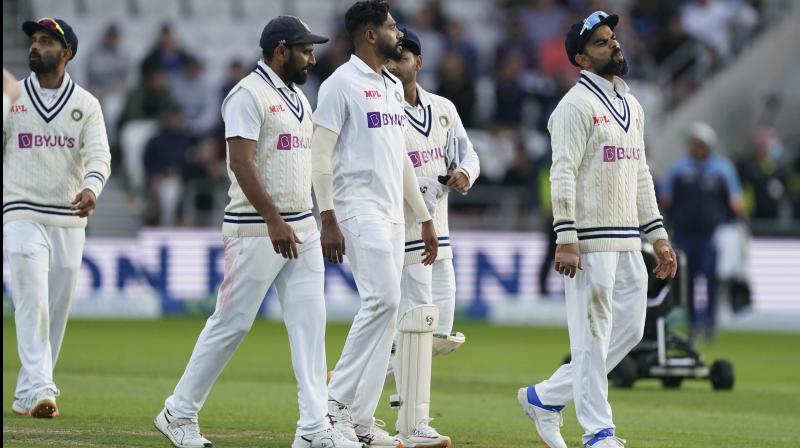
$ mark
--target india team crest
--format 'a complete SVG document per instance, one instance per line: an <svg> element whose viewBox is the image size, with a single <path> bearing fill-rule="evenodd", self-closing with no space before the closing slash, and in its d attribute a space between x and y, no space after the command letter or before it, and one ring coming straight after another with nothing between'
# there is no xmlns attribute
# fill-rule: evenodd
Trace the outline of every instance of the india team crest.
<svg viewBox="0 0 800 448"><path fill-rule="evenodd" d="M83 116L83 112L79 109L75 108L77 109L73 109L70 114L71 114L72 119L76 122L81 120Z"/></svg>
<svg viewBox="0 0 800 448"><path fill-rule="evenodd" d="M444 115L442 115L439 117L439 121L442 127L448 127L450 121L448 117Z"/></svg>
<svg viewBox="0 0 800 448"><path fill-rule="evenodd" d="M396 98L398 102L402 103L403 102L403 98L399 92L395 91L395 98Z"/></svg>

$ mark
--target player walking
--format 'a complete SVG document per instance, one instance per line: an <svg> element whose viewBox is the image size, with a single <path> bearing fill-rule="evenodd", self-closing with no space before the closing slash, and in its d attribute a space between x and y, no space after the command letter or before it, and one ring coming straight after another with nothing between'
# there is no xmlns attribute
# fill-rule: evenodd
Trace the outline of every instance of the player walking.
<svg viewBox="0 0 800 448"><path fill-rule="evenodd" d="M639 342L643 333L646 310L647 273L640 251L640 230L653 245L659 262L653 272L660 278L675 277L676 259L668 240L656 203L652 179L645 157L643 132L644 120L643 110L621 78L627 73L627 64L613 30L619 17L598 11L570 27L565 40L566 52L571 62L582 69L578 83L565 95L551 116L548 125L552 140L551 193L557 242L555 269L565 275L566 303L572 362L561 367L548 379L533 386L519 389L518 400L529 417L534 421L538 434L548 447L567 448L560 433L561 409L574 398L578 420L585 430L583 441L585 447L600 448L622 447L624 441L616 437L608 396L607 373Z"/></svg>
<svg viewBox="0 0 800 448"><path fill-rule="evenodd" d="M329 418L346 438L363 441L373 447L398 446L403 445L376 424L373 416L385 381L400 296L400 281L404 251L404 223L403 200L407 202L421 226L422 263L432 264L437 255L437 241L433 223L417 186L412 165L405 155L403 93L402 84L382 66L386 60L399 58L401 34L384 1L358 1L345 13L346 28L354 43L356 53L321 85L314 117L314 189L322 218L322 246L324 257L331 262L340 263L346 250L362 302L329 383ZM421 315L421 325L435 329L437 316L434 308Z"/></svg>
<svg viewBox="0 0 800 448"><path fill-rule="evenodd" d="M359 448L363 445L347 441L331 427L326 417L326 403L324 338L326 317L324 301L324 267L320 252L319 232L311 212L311 139L313 127L309 103L296 85L306 82L308 69L315 64L314 44L327 42L327 38L314 35L302 21L292 16L279 16L265 25L260 40L263 56L256 69L237 84L224 100L222 107L228 153L228 173L231 183L223 227L225 254L225 271L214 312L200 335L184 374L153 423L177 448L209 447L213 445L199 432L198 415L215 381L249 330L270 284L275 284L282 309L291 347L292 363L298 385L300 417L292 447Z"/></svg>
<svg viewBox="0 0 800 448"><path fill-rule="evenodd" d="M11 293L14 305L18 350L21 362L12 409L13 413L48 418L56 417L59 412L55 401L60 392L53 380L53 371L61 346L82 258L87 218L95 209L97 200L110 173L110 153L104 121L98 100L70 79L64 68L77 52L78 39L72 28L62 19L43 18L35 22L25 22L21 28L30 37L29 60L31 75L20 83L22 93L4 124L3 158L3 238L11 275Z"/></svg>
<svg viewBox="0 0 800 448"><path fill-rule="evenodd" d="M420 228L409 207L405 207L405 257L401 280L401 300L398 313L399 321L399 332L396 338L396 352L392 359L399 397L394 401L399 403L398 436L407 447L451 447L451 438L440 434L429 425L431 345L435 354L439 344L453 351L464 338L460 333L451 335L455 304L455 280L449 236L448 215L448 197L449 187L466 194L480 173L479 160L468 137L453 103L445 98L425 91L417 82L417 74L423 65L421 41L413 31L401 27L403 34L401 60L387 63L388 70L402 81L405 101L404 107L408 125L405 132L406 152L414 168L419 186L433 219L439 243L438 254L433 266L422 264L423 245L419 239ZM428 332L406 332L405 321L413 320L416 310L434 304L439 314L439 327Z"/></svg>

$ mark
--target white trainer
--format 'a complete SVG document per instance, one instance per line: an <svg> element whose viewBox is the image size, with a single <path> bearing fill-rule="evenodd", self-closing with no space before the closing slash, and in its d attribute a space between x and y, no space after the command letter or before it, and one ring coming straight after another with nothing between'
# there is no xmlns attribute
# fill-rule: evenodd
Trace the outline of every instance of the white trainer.
<svg viewBox="0 0 800 448"><path fill-rule="evenodd" d="M37 418L56 418L59 414L58 408L56 404L56 396L58 393L50 389L44 389L38 393L29 411L31 416Z"/></svg>
<svg viewBox="0 0 800 448"><path fill-rule="evenodd" d="M590 445L588 444L584 445L584 447L593 448L624 448L625 440L614 436L610 436L599 440Z"/></svg>
<svg viewBox="0 0 800 448"><path fill-rule="evenodd" d="M362 442L355 442L348 440L332 427L325 430L308 435L296 436L291 448L367 448Z"/></svg>
<svg viewBox="0 0 800 448"><path fill-rule="evenodd" d="M327 416L332 427L348 440L355 442L359 441L353 427L351 411L350 406L338 402L334 400L328 400L328 412Z"/></svg>
<svg viewBox="0 0 800 448"><path fill-rule="evenodd" d="M405 446L407 448L450 448L452 445L451 439L447 436L439 434L438 431L429 425L429 421L423 422L416 426L411 434L407 436L400 434L397 436Z"/></svg>
<svg viewBox="0 0 800 448"><path fill-rule="evenodd" d="M355 425L354 428L359 441L370 447L381 448L405 448L405 446L401 440L391 435L382 428L385 427L385 422L378 419L373 419L373 425L370 427L359 425Z"/></svg>
<svg viewBox="0 0 800 448"><path fill-rule="evenodd" d="M154 421L155 428L165 436L172 444L175 448L210 448L214 445L201 434L197 421L185 418L175 418L168 409L164 408L156 417Z"/></svg>
<svg viewBox="0 0 800 448"><path fill-rule="evenodd" d="M560 433L560 429L563 424L563 419L560 410L548 410L538 406L531 404L528 398L528 389L533 389L534 386L529 387L523 387L518 390L518 401L527 415L535 424L536 431L538 436L545 446L551 448L567 448L567 444ZM535 388L533 394L535 397Z"/></svg>
<svg viewBox="0 0 800 448"><path fill-rule="evenodd" d="M15 398L12 405L12 413L15 415L30 416L30 409L28 405L26 400Z"/></svg>

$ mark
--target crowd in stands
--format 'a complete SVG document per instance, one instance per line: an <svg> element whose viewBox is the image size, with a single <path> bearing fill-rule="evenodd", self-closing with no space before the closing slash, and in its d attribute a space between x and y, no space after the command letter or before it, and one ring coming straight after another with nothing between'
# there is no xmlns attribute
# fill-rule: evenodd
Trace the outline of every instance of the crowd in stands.
<svg viewBox="0 0 800 448"><path fill-rule="evenodd" d="M693 93L714 72L726 67L760 29L759 1L731 0L504 0L483 20L490 22L498 35L491 36L475 33L465 21L449 16L441 0L430 0L414 11L404 10L400 1L392 12L399 23L412 27L423 42L423 70L419 80L427 89L453 100L466 127L471 130L484 167L479 183L493 193L482 203L479 187L472 199L457 198L455 212L482 211L497 199L496 191L523 192L513 205L525 227L538 227L538 210L547 216L546 179L550 155L546 124L548 116L565 92L575 84L577 72L564 55L564 30L593 10L604 9L622 16L616 31L631 66L630 83L655 94L651 109L671 110ZM220 104L230 88L251 70L256 60L200 60L182 42L192 36L179 36L170 23L163 24L149 52L138 62L125 53L125 35L112 23L86 54L85 83L104 105L116 161L127 160L142 168L117 167L124 179L147 225L211 225L220 221L227 183ZM739 166L746 206L741 213L761 219L800 218L800 168L771 129L765 128L754 137L752 150ZM317 65L312 69L309 83L303 89L314 104L316 87L350 56L351 46L338 16L331 19L330 42L317 48ZM223 80L208 79L207 64L227 65ZM141 134L140 151L122 155Z"/></svg>

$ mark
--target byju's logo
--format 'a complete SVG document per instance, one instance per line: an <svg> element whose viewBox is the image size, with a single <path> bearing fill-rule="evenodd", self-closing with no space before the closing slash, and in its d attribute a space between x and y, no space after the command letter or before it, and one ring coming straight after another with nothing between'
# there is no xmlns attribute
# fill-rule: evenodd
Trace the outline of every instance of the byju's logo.
<svg viewBox="0 0 800 448"><path fill-rule="evenodd" d="M367 114L368 126L370 128L377 128L381 127L381 113L379 112L368 112Z"/></svg>
<svg viewBox="0 0 800 448"><path fill-rule="evenodd" d="M405 114L392 114L377 112L367 112L368 128L378 128L384 126L388 126L392 125L401 127L405 125Z"/></svg>
<svg viewBox="0 0 800 448"><path fill-rule="evenodd" d="M414 152L409 152L408 155L414 167L418 167L422 166L422 162L419 151L412 151Z"/></svg>
<svg viewBox="0 0 800 448"><path fill-rule="evenodd" d="M279 150L288 150L301 148L302 149L306 149L310 148L310 137L303 138L287 133L279 134L276 147Z"/></svg>
<svg viewBox="0 0 800 448"><path fill-rule="evenodd" d="M640 160L640 148L630 148L618 147L611 145L603 146L603 162L613 162L627 159Z"/></svg>
<svg viewBox="0 0 800 448"><path fill-rule="evenodd" d="M30 133L20 133L18 136L18 144L21 149L28 149L32 148L33 144L33 135Z"/></svg>

